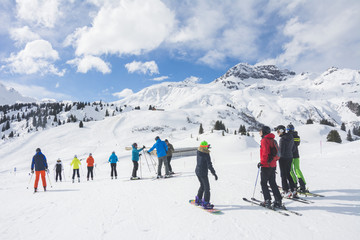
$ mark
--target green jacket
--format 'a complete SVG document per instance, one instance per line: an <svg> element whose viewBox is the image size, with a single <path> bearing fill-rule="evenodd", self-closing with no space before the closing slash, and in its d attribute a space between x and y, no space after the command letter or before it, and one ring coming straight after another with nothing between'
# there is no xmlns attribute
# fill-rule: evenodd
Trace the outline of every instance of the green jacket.
<svg viewBox="0 0 360 240"><path fill-rule="evenodd" d="M74 158L71 163L72 166L73 164L73 169L79 169L81 164L80 160L78 158Z"/></svg>

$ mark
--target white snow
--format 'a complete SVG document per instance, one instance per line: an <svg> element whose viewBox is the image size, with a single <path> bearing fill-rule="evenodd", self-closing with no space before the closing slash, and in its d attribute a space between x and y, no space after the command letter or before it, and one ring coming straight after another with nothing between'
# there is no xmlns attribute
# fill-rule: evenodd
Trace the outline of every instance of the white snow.
<svg viewBox="0 0 360 240"><path fill-rule="evenodd" d="M186 123L186 117L192 115L180 109L161 112L144 110L127 112L103 120L85 123L81 130L76 122L21 136L1 143L0 148L0 239L185 239L348 239L358 239L360 232L360 178L359 169L360 141L346 142L346 133L339 131L344 142L340 144L326 142L326 136L330 130L335 128L316 124L296 126L302 140L300 147L300 156L301 168L311 191L325 195L324 199L309 197L314 203L308 205L284 199L285 206L304 215L287 217L245 202L241 198L250 198L253 192L259 158L259 134L254 132L254 138L230 134L222 136L221 132L205 130L203 135L197 136L198 124ZM151 147L157 134L163 139L168 138L175 148L198 146L201 140L207 140L212 146L211 157L219 178L217 182L209 173L211 188L211 200L224 215L212 215L189 204L188 200L193 199L198 190L199 184L194 172L196 157L177 158L172 160L173 170L182 174L171 179L151 180L155 175L151 165L151 173L143 156L140 169L144 180L129 181L132 168L131 151L125 151L125 147L137 142L139 146L145 145ZM40 193L33 194L33 178L28 187L31 160L38 146L47 157L51 171L58 157L62 159L65 167L66 182L55 182L52 170L47 193L42 191L40 179L39 185ZM81 182L70 183L70 162L75 153L84 160L91 151L97 165L95 180L87 182L85 177L86 169L84 161L81 170ZM113 149L119 157L117 180L110 180L110 167L107 161ZM262 200L258 181L255 197ZM160 130L152 131L155 126L162 126ZM277 183L280 184L280 179L277 175Z"/></svg>

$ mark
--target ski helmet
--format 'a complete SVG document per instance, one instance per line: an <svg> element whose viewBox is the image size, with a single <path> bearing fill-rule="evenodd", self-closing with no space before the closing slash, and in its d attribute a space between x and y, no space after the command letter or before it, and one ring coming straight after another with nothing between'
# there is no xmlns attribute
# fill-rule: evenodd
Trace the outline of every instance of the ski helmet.
<svg viewBox="0 0 360 240"><path fill-rule="evenodd" d="M137 143L133 143L132 145L133 147L137 147Z"/></svg>
<svg viewBox="0 0 360 240"><path fill-rule="evenodd" d="M77 158L77 155L75 153L74 158Z"/></svg>
<svg viewBox="0 0 360 240"><path fill-rule="evenodd" d="M155 138L155 142L156 141L161 138L158 136L156 136Z"/></svg>
<svg viewBox="0 0 360 240"><path fill-rule="evenodd" d="M169 142L168 139L163 140L167 143Z"/></svg>
<svg viewBox="0 0 360 240"><path fill-rule="evenodd" d="M290 123L287 127L287 131L294 131L295 129L293 125L291 124Z"/></svg>
<svg viewBox="0 0 360 240"><path fill-rule="evenodd" d="M42 149L38 148L36 150L37 154L39 152L41 152L41 150Z"/></svg>
<svg viewBox="0 0 360 240"><path fill-rule="evenodd" d="M277 132L284 133L286 129L284 125L278 125L275 129Z"/></svg>
<svg viewBox="0 0 360 240"><path fill-rule="evenodd" d="M266 126L263 126L261 129L263 137L264 136L270 133L271 131L270 127Z"/></svg>
<svg viewBox="0 0 360 240"><path fill-rule="evenodd" d="M89 153L89 156L92 156L92 153Z"/></svg>

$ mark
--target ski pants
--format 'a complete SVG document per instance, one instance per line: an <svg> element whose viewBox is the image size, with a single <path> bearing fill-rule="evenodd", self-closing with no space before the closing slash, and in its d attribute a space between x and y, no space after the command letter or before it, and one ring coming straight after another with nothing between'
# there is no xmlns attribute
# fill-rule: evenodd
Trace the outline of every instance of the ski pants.
<svg viewBox="0 0 360 240"><path fill-rule="evenodd" d="M133 166L132 177L136 177L137 176L137 172L139 164L138 161L131 161L133 162Z"/></svg>
<svg viewBox="0 0 360 240"><path fill-rule="evenodd" d="M168 156L167 157L168 166L169 168L169 172L172 172L172 168L170 163L172 158L172 155Z"/></svg>
<svg viewBox="0 0 360 240"><path fill-rule="evenodd" d="M89 166L87 167L88 171L87 174L87 178L88 180L90 175L91 175L91 179L93 179L93 168L95 167L91 166Z"/></svg>
<svg viewBox="0 0 360 240"><path fill-rule="evenodd" d="M62 181L61 170L56 170L56 181L57 181L59 177L60 181Z"/></svg>
<svg viewBox="0 0 360 240"><path fill-rule="evenodd" d="M290 173L293 180L296 186L297 182L297 179L299 179L300 186L305 188L306 182L304 177L300 169L300 159L298 158L293 158L292 165L291 164L291 169ZM305 186L302 186L303 185Z"/></svg>
<svg viewBox="0 0 360 240"><path fill-rule="evenodd" d="M290 191L294 191L296 187L294 182L290 174L291 167L292 163L292 158L282 158L282 156L279 160L280 169L282 182L282 187L285 192L289 190L290 188Z"/></svg>
<svg viewBox="0 0 360 240"><path fill-rule="evenodd" d="M116 178L117 176L116 163L111 163L111 177L113 177L115 175Z"/></svg>
<svg viewBox="0 0 360 240"><path fill-rule="evenodd" d="M201 176L197 175L198 179L200 183L200 187L199 187L197 196L201 199L203 198L203 194L204 196L204 201L206 202L210 202L210 187L209 180L207 175L205 176Z"/></svg>
<svg viewBox="0 0 360 240"><path fill-rule="evenodd" d="M271 196L268 187L268 182L270 186L274 195L274 197L276 201L280 201L281 200L281 196L280 192L276 183L276 177L275 172L276 168L269 168L261 167L261 181L260 181L263 194L264 198L264 200L271 200Z"/></svg>
<svg viewBox="0 0 360 240"><path fill-rule="evenodd" d="M73 169L73 172L72 179L76 178L75 177L76 172L77 173L77 177L80 178L80 176L79 169Z"/></svg>
<svg viewBox="0 0 360 240"><path fill-rule="evenodd" d="M46 183L45 170L40 170L42 171L35 171L36 178L35 179L34 188L37 189L39 180L40 178L40 174L41 176L43 187L46 187Z"/></svg>
<svg viewBox="0 0 360 240"><path fill-rule="evenodd" d="M169 168L167 160L167 157L165 156L161 157L159 157L158 160L158 175L161 175L161 170L163 162L164 163L165 169L165 174L168 175L169 175Z"/></svg>

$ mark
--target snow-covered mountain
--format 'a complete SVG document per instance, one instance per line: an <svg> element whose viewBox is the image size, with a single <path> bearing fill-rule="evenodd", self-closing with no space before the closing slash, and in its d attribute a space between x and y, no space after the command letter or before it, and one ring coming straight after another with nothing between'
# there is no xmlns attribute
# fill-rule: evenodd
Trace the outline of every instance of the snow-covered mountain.
<svg viewBox="0 0 360 240"><path fill-rule="evenodd" d="M32 102L36 102L36 100L32 98L23 96L13 88L7 89L4 85L0 83L0 105L10 105L21 102L24 103Z"/></svg>

